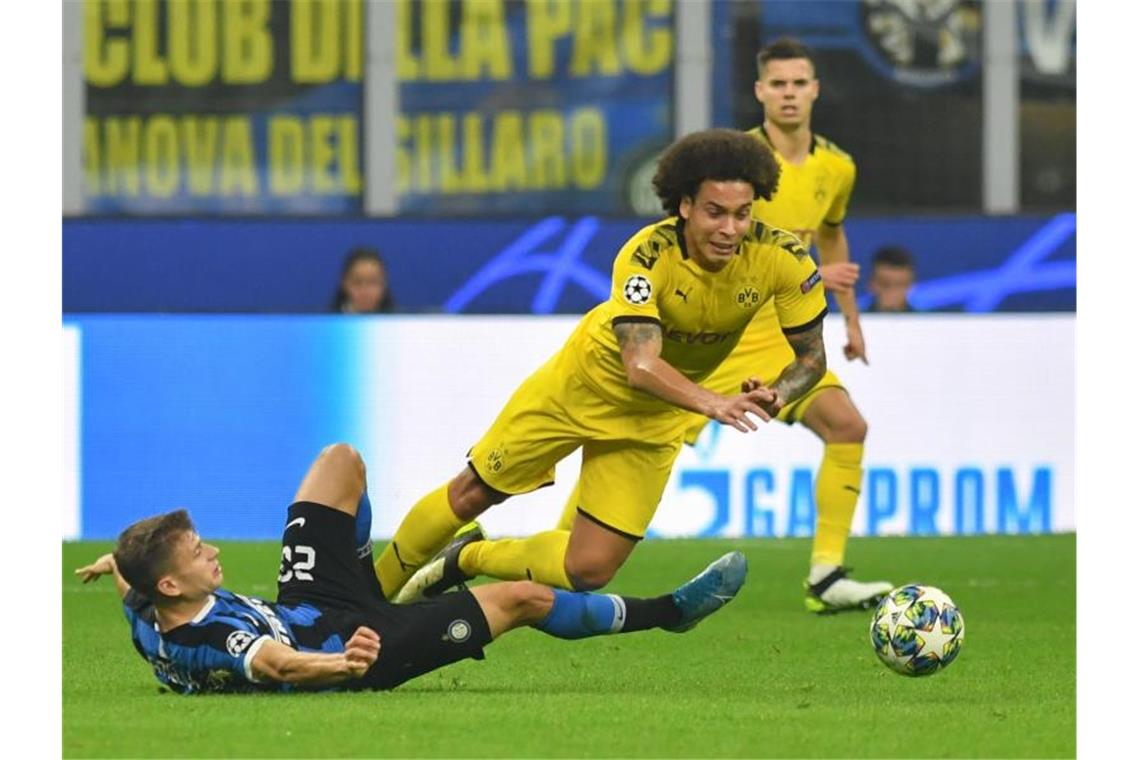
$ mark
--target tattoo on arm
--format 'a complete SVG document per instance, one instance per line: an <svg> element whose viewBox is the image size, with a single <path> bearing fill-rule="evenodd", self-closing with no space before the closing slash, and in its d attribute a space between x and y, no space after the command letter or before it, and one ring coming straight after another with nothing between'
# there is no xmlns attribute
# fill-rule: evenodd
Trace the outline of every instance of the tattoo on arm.
<svg viewBox="0 0 1140 760"><path fill-rule="evenodd" d="M612 326L623 355L627 349L636 348L640 349L647 346L652 349L654 354L659 355L661 350L662 334L660 325L654 322L623 322Z"/></svg>
<svg viewBox="0 0 1140 760"><path fill-rule="evenodd" d="M772 387L776 390L784 404L788 404L802 396L821 380L826 370L826 358L822 333L822 321L818 325L804 332L786 335L788 341L795 353L795 360L785 368Z"/></svg>

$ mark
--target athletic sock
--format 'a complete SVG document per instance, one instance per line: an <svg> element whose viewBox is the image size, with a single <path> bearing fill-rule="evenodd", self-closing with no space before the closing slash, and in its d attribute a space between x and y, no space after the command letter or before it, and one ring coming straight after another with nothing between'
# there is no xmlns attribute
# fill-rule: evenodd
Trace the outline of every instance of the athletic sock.
<svg viewBox="0 0 1140 760"><path fill-rule="evenodd" d="M670 595L649 599L622 597L617 595L586 592L573 592L555 589L553 605L546 618L533 627L558 638L575 639L614 633L626 633L680 623L681 615Z"/></svg>
<svg viewBox="0 0 1140 760"><path fill-rule="evenodd" d="M576 517L581 495L581 480L579 478L565 504L559 520L556 526L557 530L570 530Z"/></svg>
<svg viewBox="0 0 1140 760"><path fill-rule="evenodd" d="M674 602L671 593L650 599L624 597L626 612L626 621L621 631L629 632L662 627L677 626L681 621L681 611Z"/></svg>
<svg viewBox="0 0 1140 760"><path fill-rule="evenodd" d="M534 627L550 635L565 639L576 639L621 631L625 617L624 600L616 595L575 592L555 589L553 605L546 618L538 623Z"/></svg>
<svg viewBox="0 0 1140 760"><path fill-rule="evenodd" d="M476 541L464 547L459 556L458 566L468 577L487 576L503 580L532 580L558 589L573 589L565 570L565 556L570 534L562 529L542 532L522 539L503 539Z"/></svg>
<svg viewBox="0 0 1140 760"><path fill-rule="evenodd" d="M856 504L862 485L862 471L863 443L834 443L825 445L823 457L817 477L816 488L817 523L812 548L811 565L842 565Z"/></svg>
<svg viewBox="0 0 1140 760"><path fill-rule="evenodd" d="M371 535L372 512L366 486L358 504L355 522L355 549L362 576L374 597L383 598L382 590L374 569Z"/></svg>
<svg viewBox="0 0 1140 760"><path fill-rule="evenodd" d="M452 512L447 494L448 488L446 484L421 498L405 516L392 540L375 563L375 572L387 598L393 598L416 570L430 559L445 546L464 521Z"/></svg>
<svg viewBox="0 0 1140 760"><path fill-rule="evenodd" d="M355 521L355 545L358 555L371 550L371 538L372 510L366 486L358 503Z"/></svg>

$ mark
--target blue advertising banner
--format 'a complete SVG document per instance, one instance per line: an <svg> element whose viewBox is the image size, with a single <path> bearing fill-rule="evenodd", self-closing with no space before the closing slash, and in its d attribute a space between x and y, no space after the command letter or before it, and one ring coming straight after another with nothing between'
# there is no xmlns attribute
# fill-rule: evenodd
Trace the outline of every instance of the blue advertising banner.
<svg viewBox="0 0 1140 760"><path fill-rule="evenodd" d="M396 10L400 114L397 118L397 188L400 211L433 214L643 212L646 194L652 210L658 206L648 186L657 153L673 139L674 0L564 0L424 3L398 0Z"/></svg>
<svg viewBox="0 0 1140 760"><path fill-rule="evenodd" d="M646 220L554 217L492 221L432 220L66 220L63 225L63 306L65 312L328 312L345 252L359 245L378 247L387 263L397 309L405 312L578 314L608 297L611 264L619 248ZM877 248L891 244L909 249L916 262L918 282L910 299L919 310L962 311L1073 311L1076 303L1076 215L1067 213L1043 217L850 218L845 225L854 259L864 265L861 288L870 277L870 262Z"/></svg>
<svg viewBox="0 0 1140 760"><path fill-rule="evenodd" d="M167 0L84 0L84 67L86 112L83 128L84 196L88 214L338 214L359 212L361 205L363 6L361 0L190 2Z"/></svg>
<svg viewBox="0 0 1140 760"><path fill-rule="evenodd" d="M356 399L360 392L382 393L383 374L363 380L367 359L351 320L334 324L335 318L241 317L182 317L170 319L141 317L90 317L67 325L79 332L80 366L79 479L83 510L79 524L83 537L112 538L133 519L179 507L191 508L203 533L223 537L271 537L280 530L281 517L306 469L321 447L337 441L361 441L369 421L360 414Z"/></svg>
<svg viewBox="0 0 1140 760"><path fill-rule="evenodd" d="M306 470L321 449L336 441L350 442L366 460L374 536L390 536L414 501L462 469L468 448L482 436L518 383L559 348L578 322L570 316L438 316L84 315L64 319L64 528L67 538L111 538L134 519L179 507L189 508L204 536L271 539L280 535L287 506ZM839 361L835 368L875 428L853 526L855 534L959 535L985 532L1033 533L1075 529L1074 452L1074 315L993 316L872 314L863 319L873 363ZM805 536L813 532L819 441L798 427L770 425L751 435L711 423L694 446L682 450L649 531L651 536ZM518 497L480 517L490 535L528 535L554 525L577 478L577 453L558 466L554 485ZM842 319L823 323L828 355L835 356L846 338ZM961 414L961 399L968 399L972 414Z"/></svg>

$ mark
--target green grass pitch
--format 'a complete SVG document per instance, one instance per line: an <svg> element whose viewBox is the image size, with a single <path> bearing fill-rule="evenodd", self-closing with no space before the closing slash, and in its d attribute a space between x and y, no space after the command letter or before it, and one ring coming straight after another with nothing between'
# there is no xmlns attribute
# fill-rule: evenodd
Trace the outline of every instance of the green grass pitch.
<svg viewBox="0 0 1140 760"><path fill-rule="evenodd" d="M750 560L749 579L736 601L686 635L652 632L565 642L528 630L512 632L490 646L485 662L464 662L383 693L181 697L162 692L146 664L134 651L110 579L83 587L71 572L110 547L107 543L68 543L63 546L63 753L65 757L355 757L359 756L582 757L730 756L805 757L1074 757L1076 750L1076 539L1071 534L1035 537L852 538L847 557L862 578L933 584L948 592L963 611L967 637L960 657L949 669L926 679L896 676L878 662L868 642L869 611L817 618L803 610L801 584L810 547L807 539L650 541L639 547L608 590L633 595L653 595L670 589L725 551L740 547ZM228 588L273 599L278 547L275 542L220 543Z"/></svg>

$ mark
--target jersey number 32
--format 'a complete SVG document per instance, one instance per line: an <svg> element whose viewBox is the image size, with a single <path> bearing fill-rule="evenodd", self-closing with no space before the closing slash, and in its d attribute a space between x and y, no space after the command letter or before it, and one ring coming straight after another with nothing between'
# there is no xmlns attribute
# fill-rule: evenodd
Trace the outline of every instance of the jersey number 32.
<svg viewBox="0 0 1140 760"><path fill-rule="evenodd" d="M282 550L282 556L278 581L284 583L294 579L300 581L313 581L311 571L315 564L315 549L309 546L299 545L295 546L283 545Z"/></svg>

